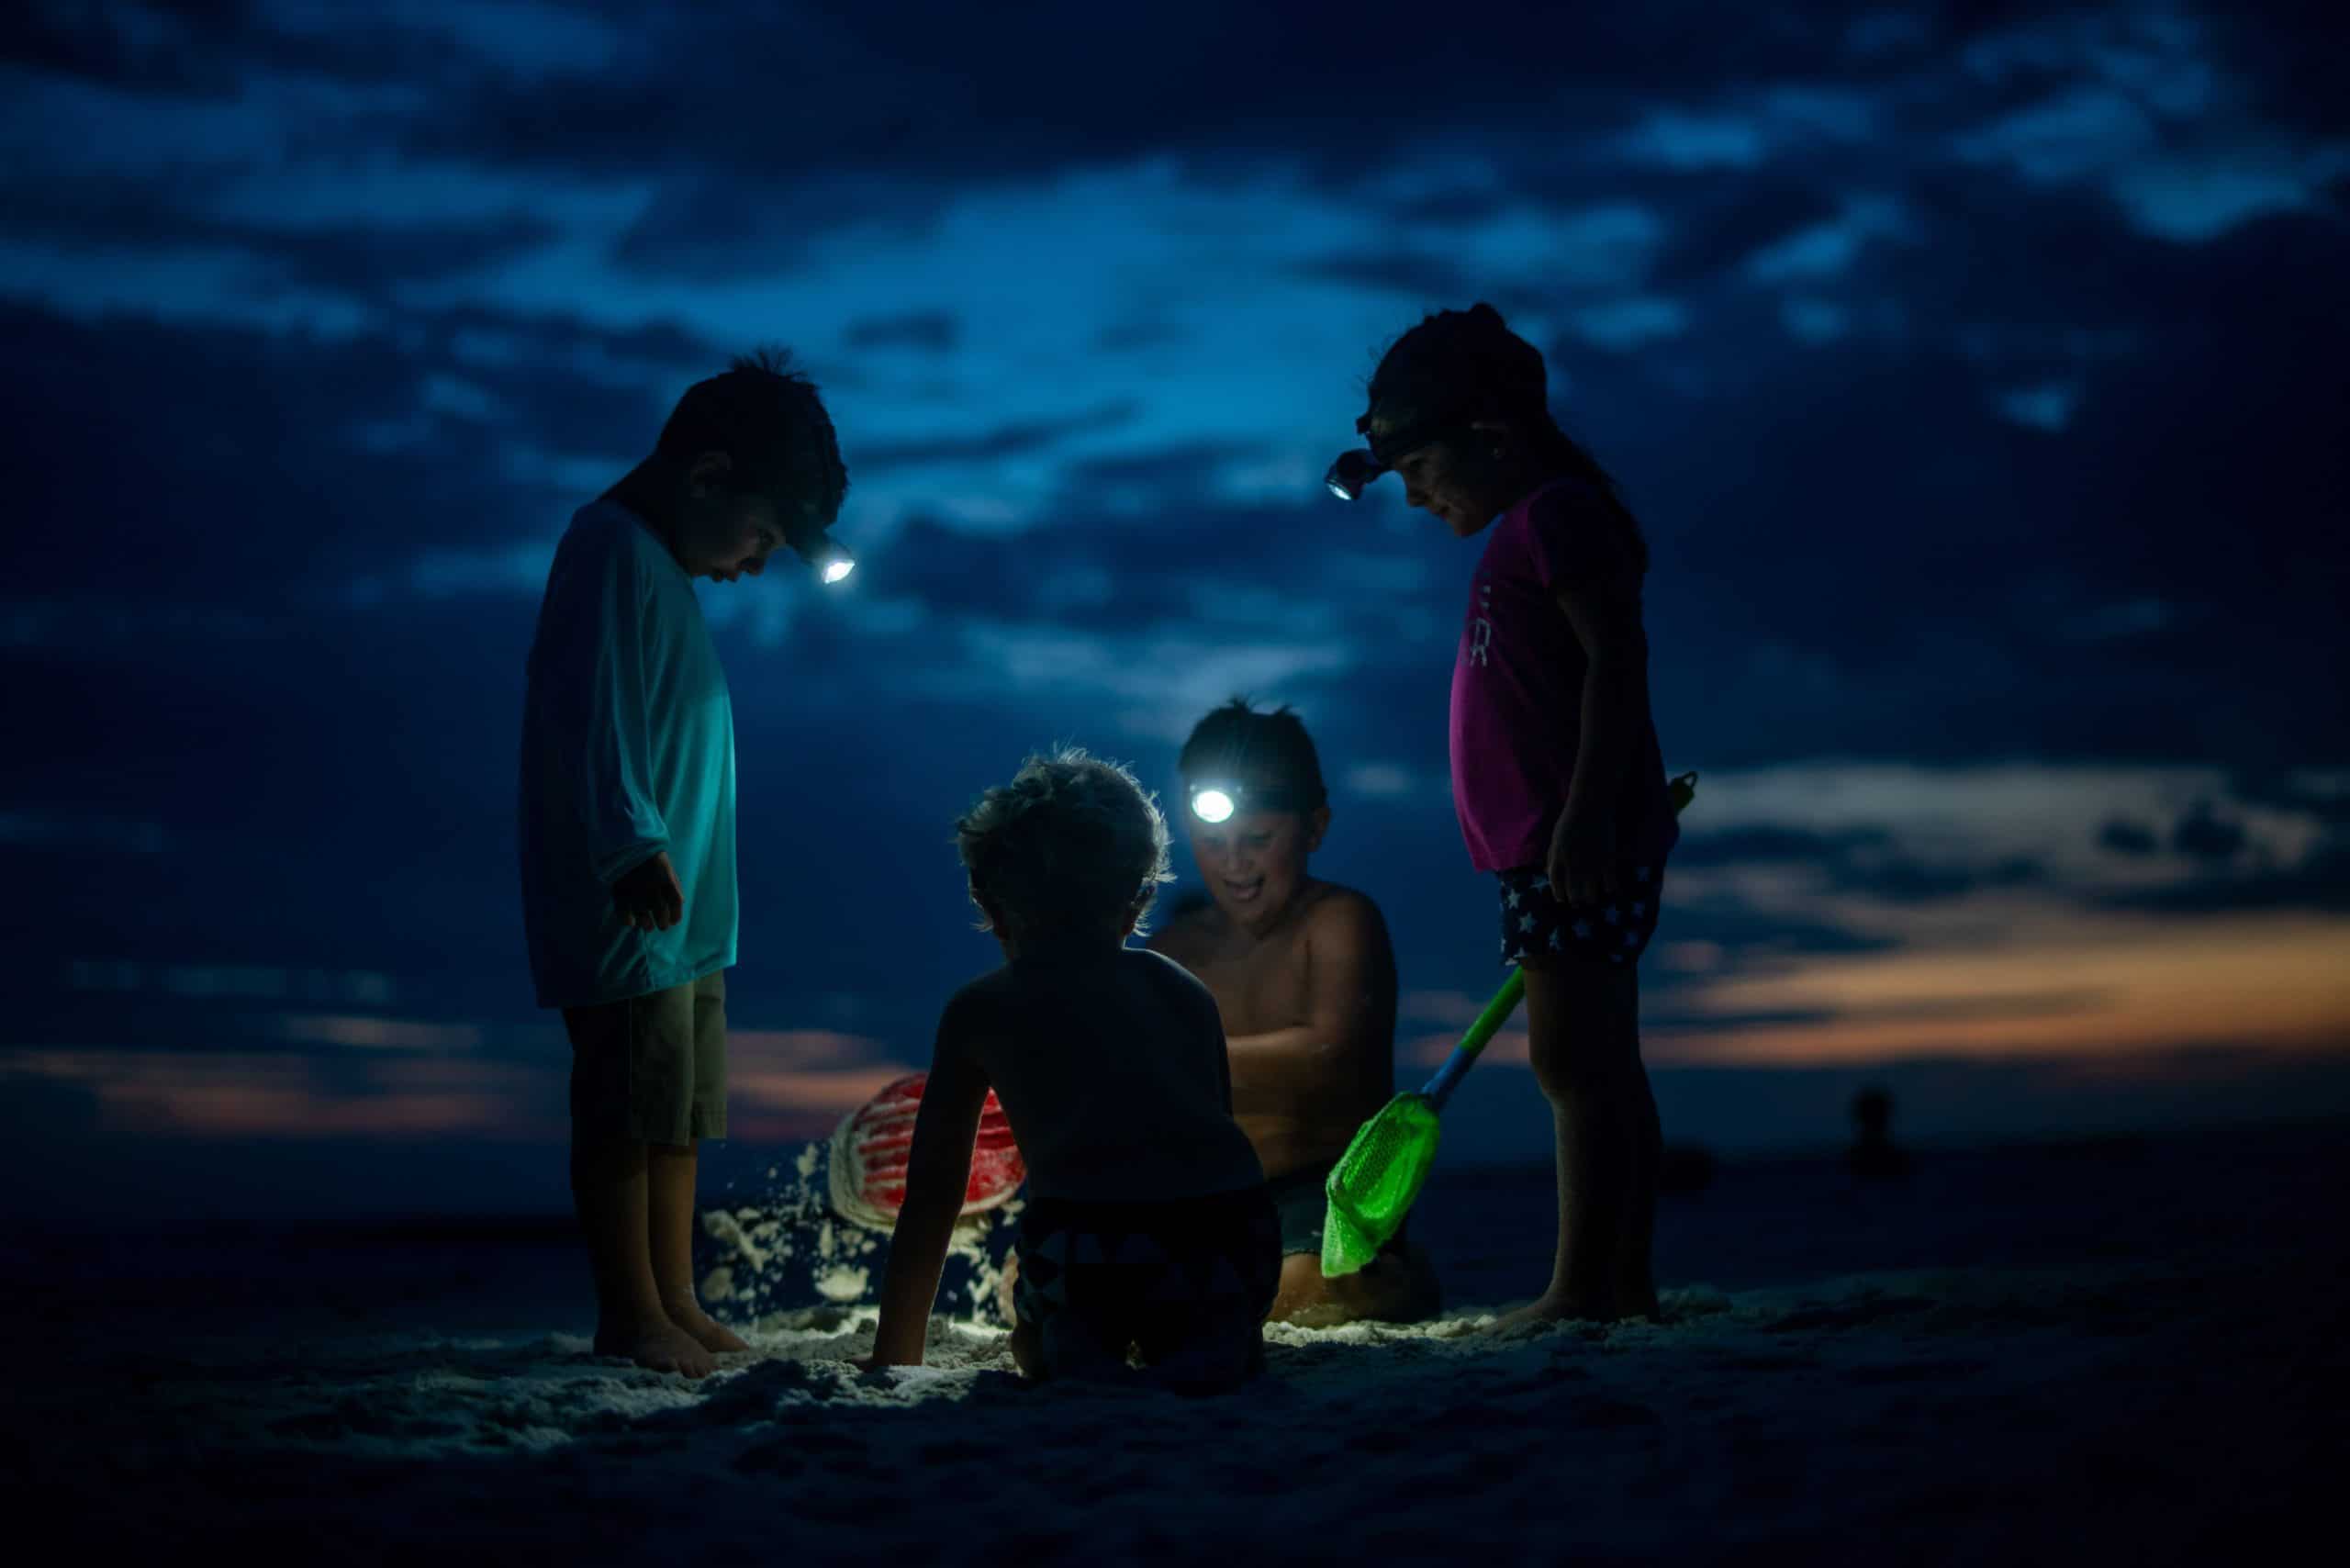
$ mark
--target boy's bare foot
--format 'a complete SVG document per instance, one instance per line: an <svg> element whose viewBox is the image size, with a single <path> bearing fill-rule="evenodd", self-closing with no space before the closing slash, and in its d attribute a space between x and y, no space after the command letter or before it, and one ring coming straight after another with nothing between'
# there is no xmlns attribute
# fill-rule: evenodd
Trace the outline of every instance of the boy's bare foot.
<svg viewBox="0 0 2350 1568"><path fill-rule="evenodd" d="M665 1310L671 1323L706 1350L715 1353L749 1351L751 1346L732 1330L709 1316L697 1303L688 1302L677 1305L665 1305Z"/></svg>
<svg viewBox="0 0 2350 1568"><path fill-rule="evenodd" d="M716 1370L711 1353L688 1333L665 1318L650 1325L599 1326L592 1349L597 1355L624 1357L651 1371L678 1373L690 1381L699 1379Z"/></svg>
<svg viewBox="0 0 2350 1568"><path fill-rule="evenodd" d="M1488 1327L1488 1332L1498 1335L1536 1329L1568 1321L1616 1321L1623 1316L1612 1301L1582 1303L1546 1294L1523 1306L1499 1316Z"/></svg>
<svg viewBox="0 0 2350 1568"><path fill-rule="evenodd" d="M1304 1327L1327 1327L1357 1321L1415 1323L1435 1317L1441 1303L1436 1278L1424 1251L1416 1243L1384 1251L1354 1274L1329 1279L1321 1272L1317 1257L1308 1253L1285 1257L1277 1295L1268 1319Z"/></svg>

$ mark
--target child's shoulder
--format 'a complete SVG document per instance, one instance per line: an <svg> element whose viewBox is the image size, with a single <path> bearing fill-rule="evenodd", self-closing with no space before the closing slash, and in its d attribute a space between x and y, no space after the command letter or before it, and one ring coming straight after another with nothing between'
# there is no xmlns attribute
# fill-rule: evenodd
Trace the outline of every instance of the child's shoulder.
<svg viewBox="0 0 2350 1568"><path fill-rule="evenodd" d="M568 551L639 566L666 553L664 544L634 513L610 498L599 498L575 511L561 544Z"/></svg>
<svg viewBox="0 0 2350 1568"><path fill-rule="evenodd" d="M1563 526L1614 526L1622 514L1622 507L1601 487L1579 477L1564 476L1547 484L1533 493L1520 508L1527 527L1534 531Z"/></svg>
<svg viewBox="0 0 2350 1568"><path fill-rule="evenodd" d="M1195 985L1201 984L1189 969L1168 953L1145 946L1122 948L1123 960L1130 969L1143 973L1157 980L1170 984Z"/></svg>
<svg viewBox="0 0 2350 1568"><path fill-rule="evenodd" d="M1635 521L1620 501L1599 487L1580 478L1565 477L1543 487L1518 509L1513 548L1532 557L1544 581L1564 584L1586 578L1645 571L1646 556Z"/></svg>
<svg viewBox="0 0 2350 1568"><path fill-rule="evenodd" d="M1197 1000L1203 999L1210 1009L1214 1007L1213 994L1198 976L1177 958L1166 953L1144 947L1124 949L1129 971L1136 974L1150 986Z"/></svg>
<svg viewBox="0 0 2350 1568"><path fill-rule="evenodd" d="M1016 979L1011 965L1003 965L985 971L968 980L950 995L946 1005L946 1012L968 1014L1002 1002L1015 995L1017 991Z"/></svg>
<svg viewBox="0 0 2350 1568"><path fill-rule="evenodd" d="M575 542L609 546L625 541L630 532L641 532L632 512L610 498L599 498L578 508L572 515L566 530L566 537Z"/></svg>
<svg viewBox="0 0 2350 1568"><path fill-rule="evenodd" d="M1365 892L1343 884L1317 879L1305 922L1311 938L1317 943L1338 940L1351 945L1387 940L1383 916L1376 902Z"/></svg>

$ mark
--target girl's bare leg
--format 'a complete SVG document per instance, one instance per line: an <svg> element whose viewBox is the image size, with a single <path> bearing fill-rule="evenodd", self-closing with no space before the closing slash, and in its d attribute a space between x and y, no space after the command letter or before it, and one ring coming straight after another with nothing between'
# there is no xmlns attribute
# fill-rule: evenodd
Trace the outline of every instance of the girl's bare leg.
<svg viewBox="0 0 2350 1568"><path fill-rule="evenodd" d="M1637 972L1631 966L1600 965L1571 957L1527 964L1526 1006L1532 1066L1555 1119L1560 1227L1550 1284L1533 1303L1504 1317L1497 1327L1568 1318L1610 1319L1653 1313L1655 1305L1650 1261L1661 1138L1652 1095L1638 1054Z"/></svg>

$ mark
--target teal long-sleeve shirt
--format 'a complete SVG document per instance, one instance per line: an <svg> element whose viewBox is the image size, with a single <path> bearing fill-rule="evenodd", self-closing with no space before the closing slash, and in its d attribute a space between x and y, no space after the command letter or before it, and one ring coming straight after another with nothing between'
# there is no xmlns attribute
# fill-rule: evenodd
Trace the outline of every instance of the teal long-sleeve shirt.
<svg viewBox="0 0 2350 1568"><path fill-rule="evenodd" d="M557 1008L615 1001L688 982L735 963L738 933L733 745L730 691L690 577L647 526L618 503L602 499L576 512L554 555L530 656L520 759L520 842L525 932L539 1004ZM612 902L611 883L632 868L666 850L685 892L683 919L668 931L643 932L622 923Z"/></svg>

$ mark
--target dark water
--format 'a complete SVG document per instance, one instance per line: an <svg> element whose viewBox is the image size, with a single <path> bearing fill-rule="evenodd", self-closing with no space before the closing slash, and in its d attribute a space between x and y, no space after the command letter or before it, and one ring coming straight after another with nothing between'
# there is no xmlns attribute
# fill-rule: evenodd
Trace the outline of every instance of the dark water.
<svg viewBox="0 0 2350 1568"><path fill-rule="evenodd" d="M2091 1260L2333 1246L2342 1193L2350 1191L2350 1125L2335 1124L1919 1153L1900 1180L1862 1180L1836 1158L1722 1162L1697 1190L1669 1193L1660 1204L1656 1253L1659 1284L1738 1290L1862 1272L1931 1268L2064 1266ZM431 1329L445 1333L586 1332L593 1314L584 1264L567 1215L538 1215L177 1233L11 1235L0 1247L10 1317L118 1324L123 1331L239 1332L260 1321L299 1335ZM1413 1232L1435 1260L1449 1305L1493 1305L1530 1297L1546 1281L1555 1233L1555 1196L1549 1169L1438 1169L1415 1214ZM816 1304L804 1271L778 1280L768 1308ZM878 1286L879 1253L867 1260Z"/></svg>

